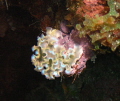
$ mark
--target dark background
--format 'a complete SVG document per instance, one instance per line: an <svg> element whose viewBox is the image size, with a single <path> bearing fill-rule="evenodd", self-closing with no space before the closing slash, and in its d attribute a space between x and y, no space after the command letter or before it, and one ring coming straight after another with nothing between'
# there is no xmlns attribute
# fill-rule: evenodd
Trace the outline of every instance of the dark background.
<svg viewBox="0 0 120 101"><path fill-rule="evenodd" d="M87 67L79 76L77 75L71 76L73 77L64 76L60 78L56 78L55 80L48 80L38 72L34 71L34 67L31 62L31 56L32 54L31 47L37 43L37 36L41 34L45 29L45 27L49 26L53 27L57 27L58 22L62 19L64 14L66 14L66 2L63 0L25 0L10 0L6 3L4 0L0 0L0 101L120 101L120 59L119 55L114 52L103 54L98 54L95 63L93 63L90 61L87 62ZM60 15L63 11L62 16ZM52 11L50 10L52 7Z"/></svg>

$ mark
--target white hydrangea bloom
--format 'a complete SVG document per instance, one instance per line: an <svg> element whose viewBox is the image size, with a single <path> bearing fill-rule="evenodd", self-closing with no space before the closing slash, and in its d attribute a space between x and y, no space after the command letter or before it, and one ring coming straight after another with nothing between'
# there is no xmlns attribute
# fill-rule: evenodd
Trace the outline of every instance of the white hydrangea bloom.
<svg viewBox="0 0 120 101"><path fill-rule="evenodd" d="M79 45L74 45L74 48L69 48L67 51L64 46L59 44L59 40L58 37L60 37L62 38L61 34L62 32L56 29L51 29L53 28L48 27L46 32L46 36L42 35L42 36L37 38L38 41L37 46L33 46L32 49L32 51L35 51L35 53L36 54L32 55L31 60L34 66L35 66L35 70L42 73L47 79L55 79L55 77L60 77L60 74L64 72L65 73L68 75L74 74L75 72L75 70L71 67L74 66L76 62L81 56L83 52L83 50L81 46Z"/></svg>

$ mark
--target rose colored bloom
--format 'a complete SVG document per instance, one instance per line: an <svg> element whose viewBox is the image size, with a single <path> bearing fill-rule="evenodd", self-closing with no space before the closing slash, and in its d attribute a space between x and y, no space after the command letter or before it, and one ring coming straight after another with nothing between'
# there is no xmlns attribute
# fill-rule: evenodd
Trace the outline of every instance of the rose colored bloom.
<svg viewBox="0 0 120 101"><path fill-rule="evenodd" d="M71 48L75 47L74 46L74 43L70 37L69 35L64 35L64 37L63 38L59 38L59 44L64 46L66 49Z"/></svg>
<svg viewBox="0 0 120 101"><path fill-rule="evenodd" d="M98 4L106 4L106 1L104 0L83 0L84 3L88 5L95 4L93 5Z"/></svg>
<svg viewBox="0 0 120 101"><path fill-rule="evenodd" d="M95 17L95 15L98 15L96 14L101 15L102 15L106 14L109 10L109 7L105 5L108 5L105 3L108 3L104 0L84 0L83 3L84 1L84 5L77 8L76 13L76 14L81 15L83 16L88 15L91 17Z"/></svg>
<svg viewBox="0 0 120 101"><path fill-rule="evenodd" d="M85 67L86 69L86 64L87 60L89 60L93 55L94 57L94 53L92 49L93 49L93 45L91 43L90 38L86 36L81 38L79 36L79 32L76 30L72 30L70 34L71 35L65 35L63 34L64 37L63 38L59 38L59 43L60 45L64 45L64 46L66 49L73 48L75 44L78 45L82 46L83 50L83 53L80 57L76 62L76 64L72 67L76 74L80 74L83 70Z"/></svg>

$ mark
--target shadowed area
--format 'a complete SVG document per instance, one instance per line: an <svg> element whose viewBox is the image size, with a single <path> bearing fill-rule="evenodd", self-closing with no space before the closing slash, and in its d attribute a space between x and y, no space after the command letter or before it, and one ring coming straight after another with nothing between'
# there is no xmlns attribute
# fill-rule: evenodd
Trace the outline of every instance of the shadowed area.
<svg viewBox="0 0 120 101"><path fill-rule="evenodd" d="M8 2L9 6L7 11L5 1L0 0L1 9L0 16L0 100L3 101L120 101L120 61L119 52L114 52L102 54L98 54L95 63L93 63L90 61L87 62L87 68L79 75L72 76L68 77L67 75L62 76L53 80L47 80L41 73L34 71L34 67L31 62L31 56L32 54L31 47L36 44L37 36L41 34L44 28L49 25L57 27L58 22L62 20L61 12L63 12L63 16L67 12L66 7L66 2L63 0L51 0L47 1L39 0L25 0L11 0ZM49 8L47 12L46 10L47 6ZM50 23L46 23L49 19ZM41 12L38 14L39 10ZM70 3L67 5L71 5ZM118 33L120 32L115 32Z"/></svg>

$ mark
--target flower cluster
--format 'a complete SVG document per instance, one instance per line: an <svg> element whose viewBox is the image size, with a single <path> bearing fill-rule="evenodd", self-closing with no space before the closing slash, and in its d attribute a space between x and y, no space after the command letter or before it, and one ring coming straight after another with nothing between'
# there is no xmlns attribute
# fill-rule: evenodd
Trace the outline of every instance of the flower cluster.
<svg viewBox="0 0 120 101"><path fill-rule="evenodd" d="M46 35L46 36L43 35L37 39L38 41L37 46L33 46L32 49L35 53L36 54L33 54L31 58L32 62L35 67L35 70L42 73L48 79L54 79L56 77L61 77L59 76L63 73L68 75L72 75L76 73L77 69L76 68L77 64L78 66L77 61L82 57L83 53L83 49L80 45L76 44L74 44L72 48L70 48L66 49L63 44L62 46L59 41L61 39L63 39L62 32L58 30L50 28L47 28Z"/></svg>

